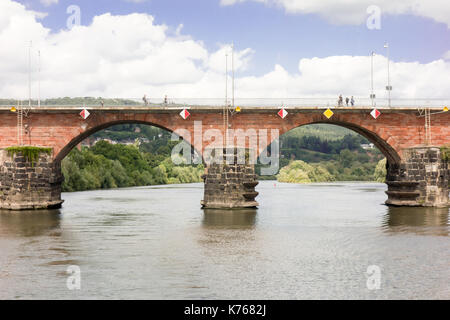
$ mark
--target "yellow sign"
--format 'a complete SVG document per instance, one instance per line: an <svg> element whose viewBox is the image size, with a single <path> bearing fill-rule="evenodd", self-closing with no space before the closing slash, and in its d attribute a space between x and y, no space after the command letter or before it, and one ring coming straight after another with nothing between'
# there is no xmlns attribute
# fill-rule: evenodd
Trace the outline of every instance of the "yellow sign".
<svg viewBox="0 0 450 320"><path fill-rule="evenodd" d="M332 110L328 108L323 114L329 119L334 115L333 111Z"/></svg>
<svg viewBox="0 0 450 320"><path fill-rule="evenodd" d="M16 112L17 111L15 107L13 107L15 106L11 107L10 111L12 112Z"/></svg>
<svg viewBox="0 0 450 320"><path fill-rule="evenodd" d="M443 109L444 112L448 112L449 110L449 109L446 105Z"/></svg>
<svg viewBox="0 0 450 320"><path fill-rule="evenodd" d="M237 112L241 112L241 108L239 106L235 108L236 113Z"/></svg>

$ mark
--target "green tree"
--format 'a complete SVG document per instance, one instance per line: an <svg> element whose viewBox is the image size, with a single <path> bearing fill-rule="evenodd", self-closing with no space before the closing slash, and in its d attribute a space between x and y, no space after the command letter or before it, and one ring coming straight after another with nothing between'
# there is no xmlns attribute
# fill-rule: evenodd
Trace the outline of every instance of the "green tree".
<svg viewBox="0 0 450 320"><path fill-rule="evenodd" d="M384 159L380 160L377 165L374 172L374 180L378 182L385 182L387 173L386 166L387 161L385 157Z"/></svg>

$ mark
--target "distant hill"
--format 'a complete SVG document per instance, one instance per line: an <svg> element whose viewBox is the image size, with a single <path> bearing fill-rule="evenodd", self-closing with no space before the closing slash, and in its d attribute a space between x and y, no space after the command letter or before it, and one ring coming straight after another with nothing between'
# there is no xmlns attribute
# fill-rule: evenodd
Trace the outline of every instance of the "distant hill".
<svg viewBox="0 0 450 320"><path fill-rule="evenodd" d="M358 133L346 128L340 126L328 124L311 124L296 128L286 133L285 136L297 137L308 136L313 136L318 137L324 140L337 140L341 139L346 135L358 135Z"/></svg>
<svg viewBox="0 0 450 320"><path fill-rule="evenodd" d="M84 106L100 106L102 102L106 105L135 105L141 101L137 101L128 99L122 99L118 98L114 99L98 97L77 97L75 98L66 97L62 98L58 98L46 99L40 101L42 106L49 105L47 106L56 105L70 105L83 107ZM13 106L17 105L18 100L12 99L0 99L0 105L9 105ZM32 105L36 105L39 103L35 98L31 100ZM27 100L19 101L24 105L28 105L29 101Z"/></svg>

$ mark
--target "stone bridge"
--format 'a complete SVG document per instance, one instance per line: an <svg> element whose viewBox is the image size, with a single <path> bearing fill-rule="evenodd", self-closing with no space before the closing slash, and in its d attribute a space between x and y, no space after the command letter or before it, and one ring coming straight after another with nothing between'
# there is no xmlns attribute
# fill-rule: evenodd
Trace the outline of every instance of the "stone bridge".
<svg viewBox="0 0 450 320"><path fill-rule="evenodd" d="M42 153L36 163L32 163L19 153L11 155L4 149L18 144L17 112L11 112L9 107L0 107L0 189L0 208L19 209L59 207L61 203L61 185L62 179L60 162L75 146L95 132L117 124L136 123L152 125L178 134L203 156L208 148L216 149L226 147L225 153L236 154L236 147L254 149L258 155L276 138L294 128L308 124L325 123L342 126L355 131L370 140L387 158L387 204L411 206L447 206L449 201L448 191L449 177L448 158L443 150L450 145L450 113L437 108L431 111L430 140L425 133L425 118L418 108L379 108L381 115L375 120L371 115L372 108L366 107L351 108L345 107L331 109L334 114L329 118L325 116L323 107L286 107L287 115L283 120L278 114L279 108L269 107L245 107L239 112L228 113L228 129L225 128L222 107L191 106L187 109L190 114L185 120L179 115L183 108L168 106L147 107L141 106L109 106L89 108L90 116L84 120L80 115L81 107L56 106L27 109L24 113L22 131L23 145L52 148L51 155ZM205 176L205 197L203 203L204 207L226 207L233 208L257 206L255 187L257 183L252 164L209 164ZM244 146L235 146L235 140L245 135ZM218 135L226 136L226 142L218 141Z"/></svg>

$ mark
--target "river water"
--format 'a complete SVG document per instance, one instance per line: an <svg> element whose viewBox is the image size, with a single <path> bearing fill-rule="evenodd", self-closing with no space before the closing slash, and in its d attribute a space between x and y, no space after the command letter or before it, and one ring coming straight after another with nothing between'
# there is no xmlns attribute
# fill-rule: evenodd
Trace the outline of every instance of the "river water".
<svg viewBox="0 0 450 320"><path fill-rule="evenodd" d="M284 299L450 299L450 236L449 209L391 208L384 205L386 188L384 184L368 183L338 183L299 185L264 181L258 185L260 207L256 210L228 211L199 209L203 191L203 184L159 186L69 193L62 194L65 202L61 210L38 212L0 213L0 299ZM80 284L80 290L68 290L68 266L78 266L80 271L74 283Z"/></svg>

